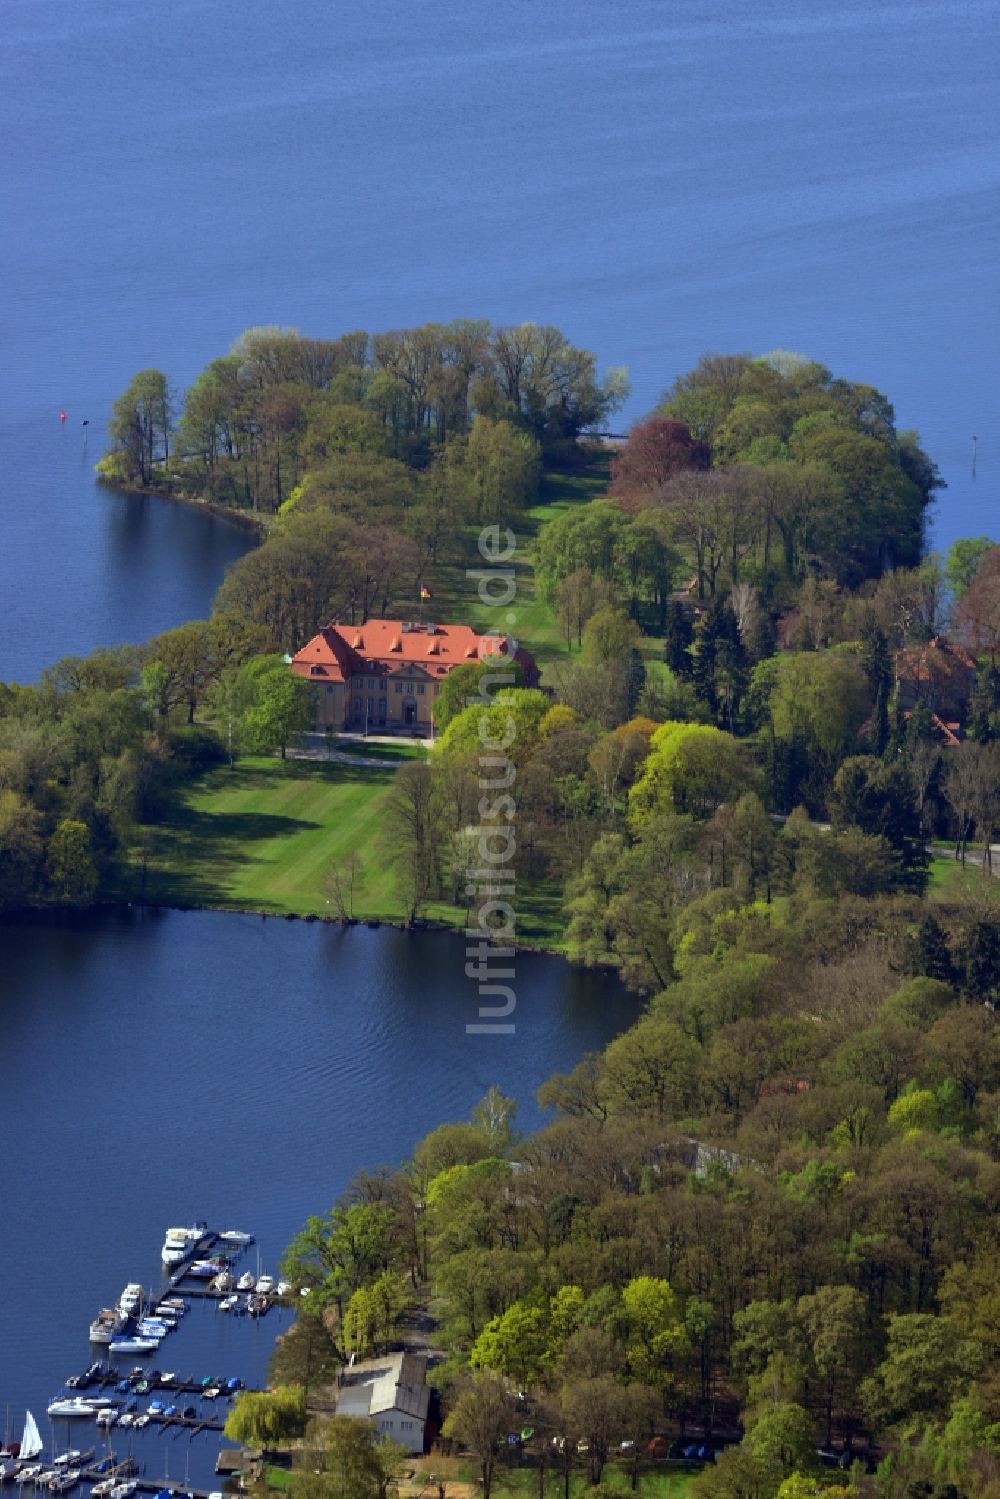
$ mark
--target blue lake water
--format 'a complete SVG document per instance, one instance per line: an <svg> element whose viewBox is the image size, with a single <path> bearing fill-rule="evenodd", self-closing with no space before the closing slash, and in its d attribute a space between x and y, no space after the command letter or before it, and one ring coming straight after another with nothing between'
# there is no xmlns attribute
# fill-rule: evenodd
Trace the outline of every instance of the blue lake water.
<svg viewBox="0 0 1000 1499"><path fill-rule="evenodd" d="M903 426L918 427L951 486L940 501L936 540L997 528L998 186L998 11L988 0L906 0L861 5L823 0L625 0L617 7L523 0L476 6L449 0L372 0L362 7L321 0L167 0L154 14L128 0L3 0L0 123L7 167L0 184L0 280L5 296L0 376L0 599L17 625L0 639L0 677L28 677L53 656L113 639L135 639L206 607L222 567L247 541L193 517L160 519L152 505L123 541L120 505L89 482L109 404L137 369L157 364L181 387L251 323L279 322L319 334L465 316L553 321L607 365L629 365L634 392L620 424L648 410L665 386L705 350L797 349L886 390ZM978 478L971 480L971 436L978 436ZM92 420L87 456L79 422Z"/></svg>
<svg viewBox="0 0 1000 1499"><path fill-rule="evenodd" d="M467 1035L465 1026L477 1020L475 987L464 977L465 944L448 933L353 929L218 913L124 911L0 922L4 1084L0 1092L0 1131L8 1180L0 1215L0 1261L6 1293L0 1300L0 1407L9 1402L18 1433L26 1404L58 1451L67 1446L67 1423L44 1420L48 1399L66 1377L89 1363L88 1324L132 1280L157 1289L162 1283L160 1248L167 1225L198 1220L254 1232L259 1241L240 1267L274 1271L284 1246L309 1213L327 1211L357 1169L401 1161L420 1137L446 1118L464 1118L493 1082L520 1100L518 1123L528 1129L539 1120L532 1092L553 1070L571 1068L585 1050L599 1048L637 1015L637 1004L617 983L538 953L516 958L514 1036ZM282 1316L237 1320L201 1305L149 1362L183 1374L237 1376L258 1384ZM219 1439L149 1431L134 1441L150 1475L206 1481ZM93 1426L73 1422L73 1446L91 1446Z"/></svg>

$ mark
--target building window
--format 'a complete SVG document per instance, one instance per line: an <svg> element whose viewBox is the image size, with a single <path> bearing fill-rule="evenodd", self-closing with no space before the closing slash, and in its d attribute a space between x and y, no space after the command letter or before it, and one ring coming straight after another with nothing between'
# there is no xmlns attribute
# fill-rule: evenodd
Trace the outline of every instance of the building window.
<svg viewBox="0 0 1000 1499"><path fill-rule="evenodd" d="M408 680L406 684L406 691L408 695L413 695L414 691L414 683Z"/></svg>
<svg viewBox="0 0 1000 1499"><path fill-rule="evenodd" d="M328 696L333 694L333 686L329 684L326 687L326 692Z"/></svg>
<svg viewBox="0 0 1000 1499"><path fill-rule="evenodd" d="M425 684L419 683L417 686L417 691L418 695L424 695L425 689Z"/></svg>
<svg viewBox="0 0 1000 1499"><path fill-rule="evenodd" d="M402 690L402 685L398 680L395 684L395 690L396 694L401 694Z"/></svg>
<svg viewBox="0 0 1000 1499"><path fill-rule="evenodd" d="M356 697L354 701L354 706L355 712L359 714L362 710L362 701L360 697Z"/></svg>
<svg viewBox="0 0 1000 1499"><path fill-rule="evenodd" d="M367 685L369 690L373 690L375 686L375 682L374 678L369 677Z"/></svg>
<svg viewBox="0 0 1000 1499"><path fill-rule="evenodd" d="M370 696L367 700L367 712L369 716L374 715L374 699Z"/></svg>

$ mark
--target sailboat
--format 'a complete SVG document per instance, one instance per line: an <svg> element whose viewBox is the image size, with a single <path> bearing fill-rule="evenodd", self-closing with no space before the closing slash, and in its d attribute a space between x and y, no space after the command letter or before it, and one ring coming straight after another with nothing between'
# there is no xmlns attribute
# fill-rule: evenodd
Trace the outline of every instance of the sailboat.
<svg viewBox="0 0 1000 1499"><path fill-rule="evenodd" d="M19 1457L22 1462L30 1460L41 1454L43 1450L43 1445L39 1430L35 1419L30 1411L26 1411L24 1426L20 1446Z"/></svg>

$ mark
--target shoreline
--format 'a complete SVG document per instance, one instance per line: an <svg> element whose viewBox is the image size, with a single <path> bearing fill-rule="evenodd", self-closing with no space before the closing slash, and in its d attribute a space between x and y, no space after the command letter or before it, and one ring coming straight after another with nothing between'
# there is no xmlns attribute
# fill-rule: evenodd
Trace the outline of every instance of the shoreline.
<svg viewBox="0 0 1000 1499"><path fill-rule="evenodd" d="M270 529L268 518L258 513L238 509L196 496L186 495L158 487L126 485L118 481L110 481L97 473L96 480L104 488L129 498L150 497L188 506L228 522L241 529L255 533L262 541L268 534Z"/></svg>
<svg viewBox="0 0 1000 1499"><path fill-rule="evenodd" d="M365 927L372 930L386 928L403 933L444 932L458 938L464 937L464 927L432 919L423 920L408 924L401 919L359 917L349 922L326 914L263 911L259 907L227 905L197 905L178 902L166 902L123 897L116 899L103 899L89 906L27 906L0 912L0 920L45 917L56 915L88 915L124 909L133 909L151 913L170 912L186 913L203 912L215 914L253 916L267 921L321 924L346 930ZM563 959L570 967L579 967L562 948L543 943L514 940L514 952L545 954ZM604 972L617 972L613 965L593 965Z"/></svg>

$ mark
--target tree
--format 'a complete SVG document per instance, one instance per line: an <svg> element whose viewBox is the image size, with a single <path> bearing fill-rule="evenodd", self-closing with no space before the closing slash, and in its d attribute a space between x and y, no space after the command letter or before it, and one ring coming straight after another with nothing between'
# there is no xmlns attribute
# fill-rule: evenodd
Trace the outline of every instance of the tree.
<svg viewBox="0 0 1000 1499"><path fill-rule="evenodd" d="M343 1338L345 1351L363 1358L384 1348L390 1341L410 1302L404 1278L396 1271L385 1271L369 1285L359 1286L352 1294L343 1315Z"/></svg>
<svg viewBox="0 0 1000 1499"><path fill-rule="evenodd" d="M408 924L412 924L437 887L439 875L439 855L436 838L435 787L432 770L427 764L418 762L402 766L396 773L385 804L381 837L389 858L396 870L400 890L406 903Z"/></svg>
<svg viewBox="0 0 1000 1499"><path fill-rule="evenodd" d="M538 444L531 435L502 420L495 421L478 414L473 421L465 447L464 463L475 500L475 520L505 528L518 520L524 507L536 493L540 475L540 452Z"/></svg>
<svg viewBox="0 0 1000 1499"><path fill-rule="evenodd" d="M489 702L500 686L514 688L523 687L523 669L520 662L513 658L492 656L480 661L465 663L453 668L441 682L432 708L435 727L440 735L456 716L466 708L480 702Z"/></svg>
<svg viewBox="0 0 1000 1499"><path fill-rule="evenodd" d="M43 861L42 817L39 812L22 793L12 789L0 788L0 910L11 909L32 904L40 893Z"/></svg>
<svg viewBox="0 0 1000 1499"><path fill-rule="evenodd" d="M691 651L694 639L694 629L679 600L672 600L668 607L665 620L664 635L664 660L671 671L680 677L685 678L692 676L693 665Z"/></svg>
<svg viewBox="0 0 1000 1499"><path fill-rule="evenodd" d="M181 706L186 707L188 724L194 724L196 708L209 687L218 677L221 664L218 652L218 628L203 621L193 621L154 637L148 643L143 653L145 663L143 685L151 705L160 717L167 717L172 710Z"/></svg>
<svg viewBox="0 0 1000 1499"><path fill-rule="evenodd" d="M1000 546L994 546L984 553L980 560L973 578L956 605L954 612L955 623L961 636L973 649L987 652L994 663L1000 647Z"/></svg>
<svg viewBox="0 0 1000 1499"><path fill-rule="evenodd" d="M335 1417L310 1429L305 1445L297 1457L291 1483L292 1499L387 1499L395 1490L393 1484L406 1453L398 1444L381 1436L373 1424L365 1420L342 1416Z"/></svg>
<svg viewBox="0 0 1000 1499"><path fill-rule="evenodd" d="M126 390L114 403L109 428L113 453L118 454L122 465L122 477L132 483L137 481L144 487L151 482L155 465L168 459L172 431L171 396L166 378L160 371L149 369L135 375Z"/></svg>
<svg viewBox="0 0 1000 1499"><path fill-rule="evenodd" d="M981 562L986 553L996 546L996 542L985 535L973 538L957 538L951 545L946 553L944 565L945 577L953 596L957 600L966 592L973 582Z"/></svg>
<svg viewBox="0 0 1000 1499"><path fill-rule="evenodd" d="M652 737L649 755L629 797L629 818L634 828L639 829L650 816L672 811L690 814L699 819L708 818L722 802L734 801L752 785L752 772L745 758L744 747L731 735L712 726L686 723L668 723L661 726Z"/></svg>
<svg viewBox="0 0 1000 1499"><path fill-rule="evenodd" d="M240 669L240 680L245 689L244 704L239 734L243 747L251 752L266 753L279 749L282 759L286 758L287 748L291 740L309 730L315 720L312 690L308 682L292 674L283 658L274 656L258 657Z"/></svg>
<svg viewBox="0 0 1000 1499"><path fill-rule="evenodd" d="M782 1402L764 1411L757 1417L746 1438L746 1443L751 1453L759 1462L786 1475L796 1470L807 1470L814 1463L815 1443L815 1430L808 1412L799 1405L792 1402Z"/></svg>
<svg viewBox="0 0 1000 1499"><path fill-rule="evenodd" d="M269 1384L281 1386L297 1385L301 1387L304 1399L307 1403L310 1390L316 1385L332 1381L342 1366L342 1356L321 1315L300 1308L293 1323L277 1340L268 1364Z"/></svg>
<svg viewBox="0 0 1000 1499"><path fill-rule="evenodd" d="M305 1404L303 1387L290 1384L269 1392L240 1391L226 1419L224 1435L231 1441L242 1445L272 1449L302 1434L305 1423Z"/></svg>
<svg viewBox="0 0 1000 1499"><path fill-rule="evenodd" d="M92 904L97 891L98 877L92 853L90 831L84 822L73 819L63 819L57 825L48 842L46 852L46 870L49 889L56 900L66 905L85 906Z"/></svg>
<svg viewBox="0 0 1000 1499"><path fill-rule="evenodd" d="M867 1310L865 1299L853 1286L822 1286L814 1294L799 1298L797 1309L808 1341L813 1369L818 1380L824 1401L826 1428L825 1440L827 1448L831 1445L835 1411L845 1413L864 1371Z"/></svg>
<svg viewBox="0 0 1000 1499"><path fill-rule="evenodd" d="M683 421L655 416L633 425L625 444L612 458L610 492L622 501L626 508L638 508L649 502L661 487L679 470L687 468L707 468L710 454L705 445L694 440L688 427Z"/></svg>
<svg viewBox="0 0 1000 1499"><path fill-rule="evenodd" d="M311 1310L333 1303L342 1317L345 1304L355 1290L388 1268L393 1242L393 1218L388 1206L378 1203L359 1202L334 1207L326 1217L311 1216L289 1244L282 1262L282 1274L296 1286L309 1289Z"/></svg>
<svg viewBox="0 0 1000 1499"><path fill-rule="evenodd" d="M542 1308L518 1301L488 1323L473 1345L470 1355L471 1367L492 1369L516 1381L519 1388L526 1388L539 1378L546 1360L548 1345L547 1319Z"/></svg>
<svg viewBox="0 0 1000 1499"><path fill-rule="evenodd" d="M514 1404L502 1379L494 1373L478 1373L459 1389L443 1426L444 1435L457 1440L470 1449L479 1462L482 1486L483 1499L490 1499L496 1464L498 1445L507 1437L515 1418Z"/></svg>
<svg viewBox="0 0 1000 1499"><path fill-rule="evenodd" d="M586 1443L590 1484L598 1485L613 1449L627 1437L637 1444L652 1423L659 1404L655 1391L646 1386L635 1384L623 1386L606 1374L577 1380L564 1387L561 1396L561 1404L568 1428Z"/></svg>
<svg viewBox="0 0 1000 1499"><path fill-rule="evenodd" d="M597 577L586 567L578 567L559 580L554 586L553 593L555 613L563 628L568 648L574 643L582 647L584 629L591 617L610 601L608 587L604 580Z"/></svg>
<svg viewBox="0 0 1000 1499"><path fill-rule="evenodd" d="M648 1015L610 1044L605 1057L607 1079L611 1096L622 1111L651 1115L659 1122L682 1115L684 1105L692 1095L698 1051L696 1046L673 1020Z"/></svg>

